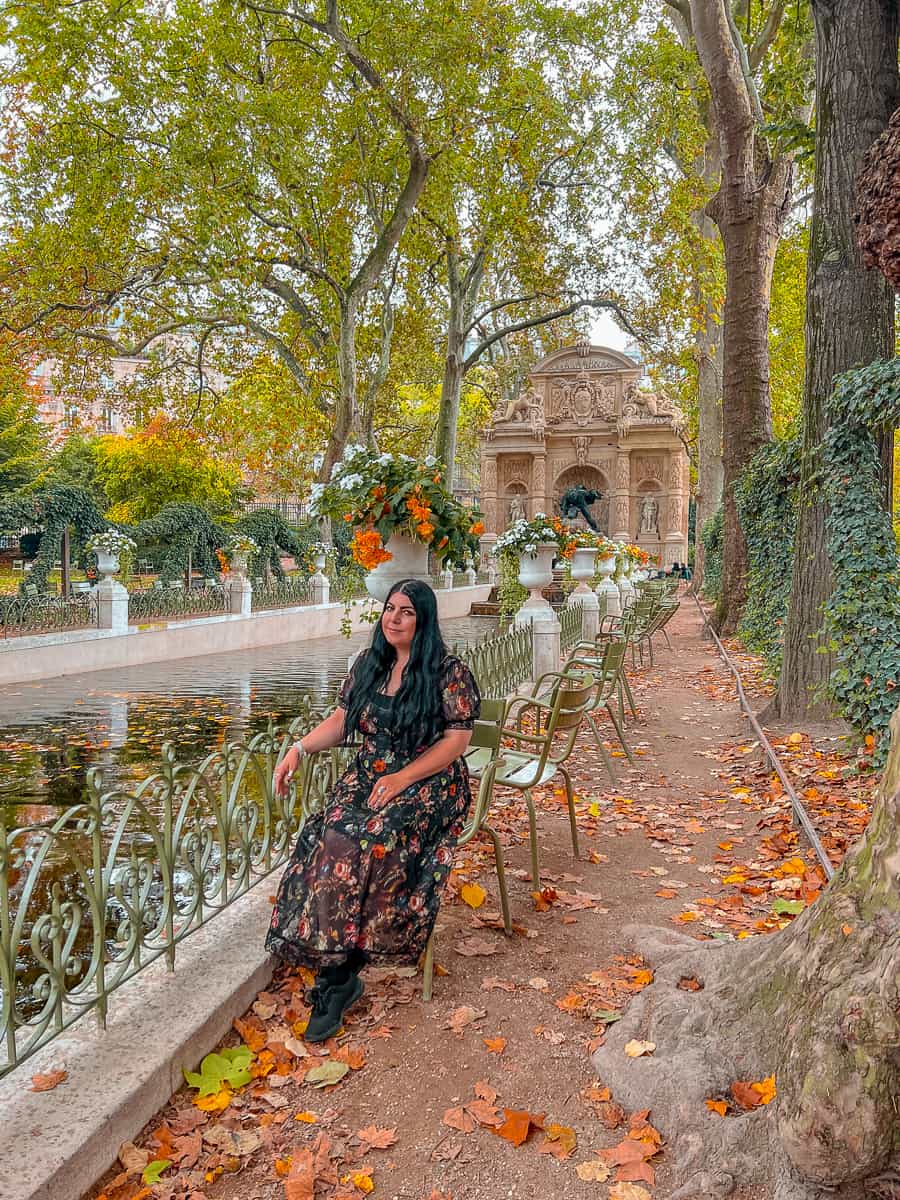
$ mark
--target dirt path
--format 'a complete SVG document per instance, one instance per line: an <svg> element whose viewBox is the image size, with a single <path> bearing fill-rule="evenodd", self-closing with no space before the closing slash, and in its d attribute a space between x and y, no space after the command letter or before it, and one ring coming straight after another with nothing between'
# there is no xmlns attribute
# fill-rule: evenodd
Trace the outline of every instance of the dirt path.
<svg viewBox="0 0 900 1200"><path fill-rule="evenodd" d="M515 934L508 940L499 928L496 882L488 846L472 843L460 856L439 922L434 1002L422 1003L420 979L367 971L367 996L347 1018L344 1037L305 1056L294 1027L306 1015L300 978L282 973L241 1026L241 1036L257 1053L254 1082L233 1095L223 1112L201 1112L185 1088L135 1141L155 1158L175 1160L152 1190L142 1190L139 1175L109 1177L89 1195L124 1200L140 1195L197 1200L292 1200L365 1194L407 1200L498 1200L535 1196L666 1197L678 1184L667 1169L666 1139L678 1137L663 1113L623 1114L592 1073L589 1052L603 1037L606 1023L653 975L622 930L635 922L677 928L700 937L747 937L779 927L815 896L822 881L789 824L785 802L771 784L715 649L701 638L701 622L693 601L686 601L670 626L673 650L659 643L655 666L629 672L641 714L627 728L640 768L632 771L617 753L618 784L611 787L588 733L581 734L574 759L582 858L572 857L561 786L539 796L543 895L532 895L524 813L516 795L500 793L494 819L506 843ZM631 1168L598 1156L626 1140L630 1118L637 1145L653 1148L658 1128L664 1137L648 1165ZM320 1091L306 1079L310 1069L326 1061L350 1068L336 1085ZM840 775L840 769L808 747L807 775ZM538 1118L525 1142L513 1144L529 1128L527 1116L508 1118L504 1109ZM805 745L799 734L784 743L799 752Z"/></svg>

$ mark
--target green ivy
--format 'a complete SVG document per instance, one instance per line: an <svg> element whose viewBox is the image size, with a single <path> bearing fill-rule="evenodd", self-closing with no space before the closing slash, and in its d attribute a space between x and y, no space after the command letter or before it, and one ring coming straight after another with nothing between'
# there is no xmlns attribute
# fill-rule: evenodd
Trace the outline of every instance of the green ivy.
<svg viewBox="0 0 900 1200"><path fill-rule="evenodd" d="M825 608L826 629L832 641L836 665L831 677L831 691L846 720L863 733L883 734L900 698L900 574L891 518L882 503L883 479L875 435L900 426L900 358L877 362L839 376L827 406L831 425L823 443L823 482L828 503L826 526L829 554L834 572L834 588ZM884 759L889 741L888 736L877 738L878 759Z"/></svg>
<svg viewBox="0 0 900 1200"><path fill-rule="evenodd" d="M703 524L701 535L704 548L704 573L702 593L708 599L717 600L721 591L724 518L724 509L720 506L716 513Z"/></svg>
<svg viewBox="0 0 900 1200"><path fill-rule="evenodd" d="M800 469L800 449L798 441L773 441L762 447L744 470L735 489L735 499L748 553L748 597L738 632L747 648L763 656L773 678L778 678L782 661L784 628L791 587L793 546L796 527L796 490Z"/></svg>
<svg viewBox="0 0 900 1200"><path fill-rule="evenodd" d="M498 595L501 622L505 624L513 618L528 596L528 590L518 582L519 564L519 557L516 551L502 551L498 556Z"/></svg>
<svg viewBox="0 0 900 1200"><path fill-rule="evenodd" d="M85 567L84 544L91 535L107 528L108 524L89 492L82 488L69 485L54 485L37 491L12 493L0 505L0 529L17 530L28 524L41 527L42 535L32 569L21 586L34 586L40 593L47 590L48 579L55 561L61 558L63 532L68 528L73 530L73 557Z"/></svg>
<svg viewBox="0 0 900 1200"><path fill-rule="evenodd" d="M316 537L304 538L300 532L287 523L279 513L270 509L262 509L242 515L236 523L235 530L253 538L259 548L250 558L247 571L251 577L266 576L266 568L276 579L283 579L285 575L280 559L283 552L299 561L304 557L306 545L314 541Z"/></svg>
<svg viewBox="0 0 900 1200"><path fill-rule="evenodd" d="M193 504L177 502L165 505L157 514L136 524L129 531L141 550L146 547L156 547L160 578L165 582L177 580L186 571L189 559L193 568L199 570L202 575L215 578L219 573L221 567L214 551L224 546L228 536L225 530L213 520L205 509Z"/></svg>

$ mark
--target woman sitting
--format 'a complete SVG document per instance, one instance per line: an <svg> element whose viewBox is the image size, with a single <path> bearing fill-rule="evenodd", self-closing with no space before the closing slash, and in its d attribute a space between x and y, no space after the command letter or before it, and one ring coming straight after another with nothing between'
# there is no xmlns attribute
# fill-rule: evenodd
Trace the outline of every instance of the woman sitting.
<svg viewBox="0 0 900 1200"><path fill-rule="evenodd" d="M475 680L465 664L448 653L439 628L435 594L426 583L411 579L395 585L388 597L368 650L360 655L340 690L337 710L292 746L275 771L275 791L283 796L302 756L360 739L355 757L326 798L321 810L306 820L279 887L266 947L290 963L313 968L317 972L305 1040L320 1043L340 1030L344 1013L364 992L359 973L366 962L415 965L427 945L470 802L469 778L463 757L481 704Z"/></svg>

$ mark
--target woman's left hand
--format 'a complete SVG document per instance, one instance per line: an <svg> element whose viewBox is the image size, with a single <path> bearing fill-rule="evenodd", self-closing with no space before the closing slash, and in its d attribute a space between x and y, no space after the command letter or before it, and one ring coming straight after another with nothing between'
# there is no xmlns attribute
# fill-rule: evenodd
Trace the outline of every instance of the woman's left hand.
<svg viewBox="0 0 900 1200"><path fill-rule="evenodd" d="M368 801L368 807L377 811L383 808L400 793L404 790L407 785L399 772L394 774L387 774L379 777L373 788Z"/></svg>

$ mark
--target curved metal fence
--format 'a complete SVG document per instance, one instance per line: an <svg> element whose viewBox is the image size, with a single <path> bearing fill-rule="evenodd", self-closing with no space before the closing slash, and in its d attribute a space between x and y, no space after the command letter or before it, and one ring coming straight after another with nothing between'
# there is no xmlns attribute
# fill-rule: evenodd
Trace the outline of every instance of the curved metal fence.
<svg viewBox="0 0 900 1200"><path fill-rule="evenodd" d="M218 582L207 582L204 586L187 589L179 586L171 586L133 591L129 595L129 622L136 623L162 618L184 617L222 613L227 611L227 592Z"/></svg>
<svg viewBox="0 0 900 1200"><path fill-rule="evenodd" d="M531 679L533 671L533 628L531 624L521 626L512 626L506 631L473 645L462 643L454 646L454 651L471 669L482 695L491 698L512 695L521 684Z"/></svg>
<svg viewBox="0 0 900 1200"><path fill-rule="evenodd" d="M30 634L40 634L94 626L98 625L98 607L95 593L91 591L68 598L49 595L3 598L0 602L0 634L5 638Z"/></svg>
<svg viewBox="0 0 900 1200"><path fill-rule="evenodd" d="M302 605L312 603L312 587L309 576L294 576L268 582L252 580L252 607L254 611Z"/></svg>
<svg viewBox="0 0 900 1200"><path fill-rule="evenodd" d="M579 601L574 604L563 606L557 613L561 628L560 639L561 652L565 653L578 643L582 639L583 621L583 604Z"/></svg>
<svg viewBox="0 0 900 1200"><path fill-rule="evenodd" d="M100 768L89 771L85 802L63 809L52 822L14 827L0 806L0 1035L5 1053L0 1056L0 1075L4 1074L93 1008L104 1021L111 994L144 966L163 955L174 969L177 944L289 859L297 831L342 769L346 750L304 758L288 798L275 796L271 774L287 747L326 715L308 702L289 728L271 726L245 744L227 742L196 765L177 762L171 745L164 748L159 769L132 791L105 788Z"/></svg>

